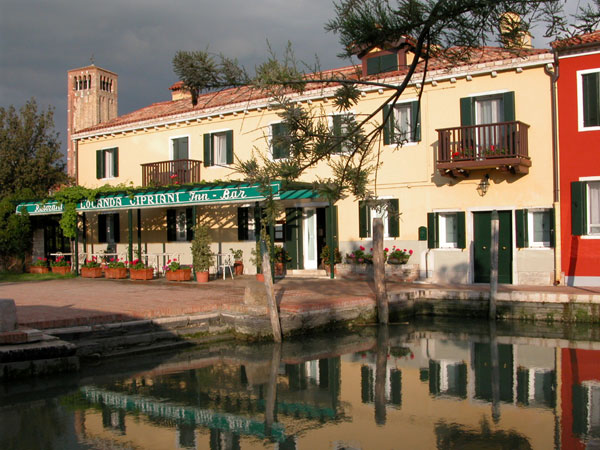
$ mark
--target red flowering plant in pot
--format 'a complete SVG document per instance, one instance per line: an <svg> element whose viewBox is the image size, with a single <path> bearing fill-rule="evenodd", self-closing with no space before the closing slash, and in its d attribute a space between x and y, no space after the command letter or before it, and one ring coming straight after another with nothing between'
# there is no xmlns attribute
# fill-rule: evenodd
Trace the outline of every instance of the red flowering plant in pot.
<svg viewBox="0 0 600 450"><path fill-rule="evenodd" d="M57 273L63 275L65 275L69 273L71 268L69 263L65 258L63 255L58 255L55 260L50 262L51 267L53 273Z"/></svg>
<svg viewBox="0 0 600 450"><path fill-rule="evenodd" d="M373 256L372 253L367 252L365 247L361 245L358 249L349 254L346 254L346 259L347 263L352 264L372 264L373 260Z"/></svg>
<svg viewBox="0 0 600 450"><path fill-rule="evenodd" d="M409 250L405 249L396 248L396 246L392 246L392 251L388 255L387 260L388 264L406 264L413 253L412 249Z"/></svg>
<svg viewBox="0 0 600 450"><path fill-rule="evenodd" d="M44 257L38 257L36 260L32 261L30 268L30 273L47 273L51 270L48 267L48 259Z"/></svg>
<svg viewBox="0 0 600 450"><path fill-rule="evenodd" d="M105 277L112 279L122 279L127 278L127 262L117 258L112 257L105 268Z"/></svg>
<svg viewBox="0 0 600 450"><path fill-rule="evenodd" d="M175 257L173 260L169 259L166 266L164 266L164 270L166 275L167 280L172 281L189 281L191 278L191 267L186 265L182 265Z"/></svg>
<svg viewBox="0 0 600 450"><path fill-rule="evenodd" d="M152 280L154 276L154 270L152 267L148 267L144 261L140 259L135 259L129 263L130 275L130 280Z"/></svg>
<svg viewBox="0 0 600 450"><path fill-rule="evenodd" d="M90 259L86 259L81 269L81 276L87 278L99 278L103 276L102 268L100 264L95 256Z"/></svg>

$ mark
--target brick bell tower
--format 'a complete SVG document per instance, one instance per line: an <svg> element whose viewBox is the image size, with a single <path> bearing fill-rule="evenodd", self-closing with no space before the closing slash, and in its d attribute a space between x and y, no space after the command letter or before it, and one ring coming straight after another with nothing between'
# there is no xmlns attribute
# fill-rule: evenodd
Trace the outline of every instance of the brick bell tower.
<svg viewBox="0 0 600 450"><path fill-rule="evenodd" d="M68 174L73 177L77 176L76 144L72 140L72 134L81 130L118 117L118 75L110 71L97 67L93 64L89 66L68 71L68 111L67 138L68 142L67 155L67 166Z"/></svg>

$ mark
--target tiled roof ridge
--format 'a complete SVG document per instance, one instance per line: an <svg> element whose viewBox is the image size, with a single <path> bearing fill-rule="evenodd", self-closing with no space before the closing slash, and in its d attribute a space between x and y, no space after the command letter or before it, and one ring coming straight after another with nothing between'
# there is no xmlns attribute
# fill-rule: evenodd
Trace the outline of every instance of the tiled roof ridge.
<svg viewBox="0 0 600 450"><path fill-rule="evenodd" d="M600 29L589 33L585 33L562 39L556 40L550 43L551 47L556 50L566 49L574 47L585 46L589 45L600 44Z"/></svg>
<svg viewBox="0 0 600 450"><path fill-rule="evenodd" d="M241 105L254 101L268 99L263 93L257 94L253 88L247 87L237 87L215 92L200 94L196 107L192 105L189 97L154 103L100 124L76 131L76 134L84 133L137 123L141 124L163 118L182 116L209 110L219 107ZM440 58L430 59L428 65L428 79L434 74L457 72L469 67L480 68L499 61L509 61L524 57L532 57L551 53L546 49L520 49L518 53L502 47L485 46L473 52L474 58L458 66L449 66L447 62ZM407 66L397 71L371 75L363 79L367 81L398 78L404 76L408 70ZM356 69L355 65L321 71L318 75L348 72ZM418 75L423 73L424 61L420 61L414 75L415 81ZM170 86L170 90L178 90L183 87L183 83L179 81ZM306 91L317 91L323 89L324 85L315 85ZM331 87L333 83L324 83ZM479 52L479 57L475 54Z"/></svg>

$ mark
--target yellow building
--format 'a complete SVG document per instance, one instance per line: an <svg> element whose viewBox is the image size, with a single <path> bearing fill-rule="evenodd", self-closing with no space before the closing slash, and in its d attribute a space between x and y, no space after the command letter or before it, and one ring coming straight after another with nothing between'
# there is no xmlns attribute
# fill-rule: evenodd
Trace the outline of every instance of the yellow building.
<svg viewBox="0 0 600 450"><path fill-rule="evenodd" d="M371 248L370 221L375 216L384 215L385 247L413 250L408 264L418 265L421 279L462 283L489 282L491 211L498 210L500 223L499 282L517 284L552 284L554 267L553 175L550 79L545 70L553 65L553 57L547 50L521 49L518 55L497 47L486 47L474 53L469 63L452 67L437 59L430 59L425 79L422 62L393 110L380 142L376 144L382 150L376 185L370 186L377 197L392 207L389 214L350 197L337 202L333 211L334 235L343 256L361 246ZM121 184L146 187L128 204L124 196L108 196L78 209L85 214L85 232L80 239L80 251L88 253L106 249L125 253L130 241L147 254L179 255L184 263L191 263L189 232L194 219L211 225L214 251L225 254L231 248L244 249L245 273L254 273L249 254L255 243L255 205L263 199L248 185L232 183L241 178L233 169L233 163L259 151L271 158L285 157L285 149L272 147L271 136L281 132L280 119L265 96L241 88L201 95L195 108L179 82L172 87L172 99L81 129L75 122L69 154L78 184L88 187ZM288 269L305 270L318 269L329 217L327 200L304 188L308 186L276 186L283 209L274 236L293 256ZM364 79L399 85L413 56L406 42L397 48L384 51L375 48L360 54ZM294 98L304 108L322 108L334 128L340 114L332 103L336 85L309 88ZM357 105L348 113L360 119L383 105L393 90L360 84L361 96ZM324 164L308 172L300 181L309 183L319 176L328 176L328 169ZM390 135L402 133L404 143L397 147ZM336 71L351 77L357 68L345 67ZM388 106L372 120L381 124ZM178 184L197 183L193 188L178 189ZM77 70L81 72L103 70L92 66ZM421 104L417 102L422 87Z"/></svg>

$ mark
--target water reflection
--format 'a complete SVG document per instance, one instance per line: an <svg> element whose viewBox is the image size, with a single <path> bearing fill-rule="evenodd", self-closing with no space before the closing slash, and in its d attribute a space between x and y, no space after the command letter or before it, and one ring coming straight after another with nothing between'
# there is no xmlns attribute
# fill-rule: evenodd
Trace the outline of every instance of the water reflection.
<svg viewBox="0 0 600 450"><path fill-rule="evenodd" d="M52 390L39 389L33 401L22 396L22 386L4 386L0 413L0 449L56 448L241 449L265 448L280 449L318 448L337 449L401 448L497 448L501 449L596 448L600 445L600 343L590 339L561 341L561 330L546 338L523 337L530 333L496 329L495 325L443 322L363 329L353 335L307 339L276 345L219 345L171 355L162 355L157 359L131 360L96 368L93 375L84 373L76 387L55 385ZM470 333L448 331L470 329Z"/></svg>

